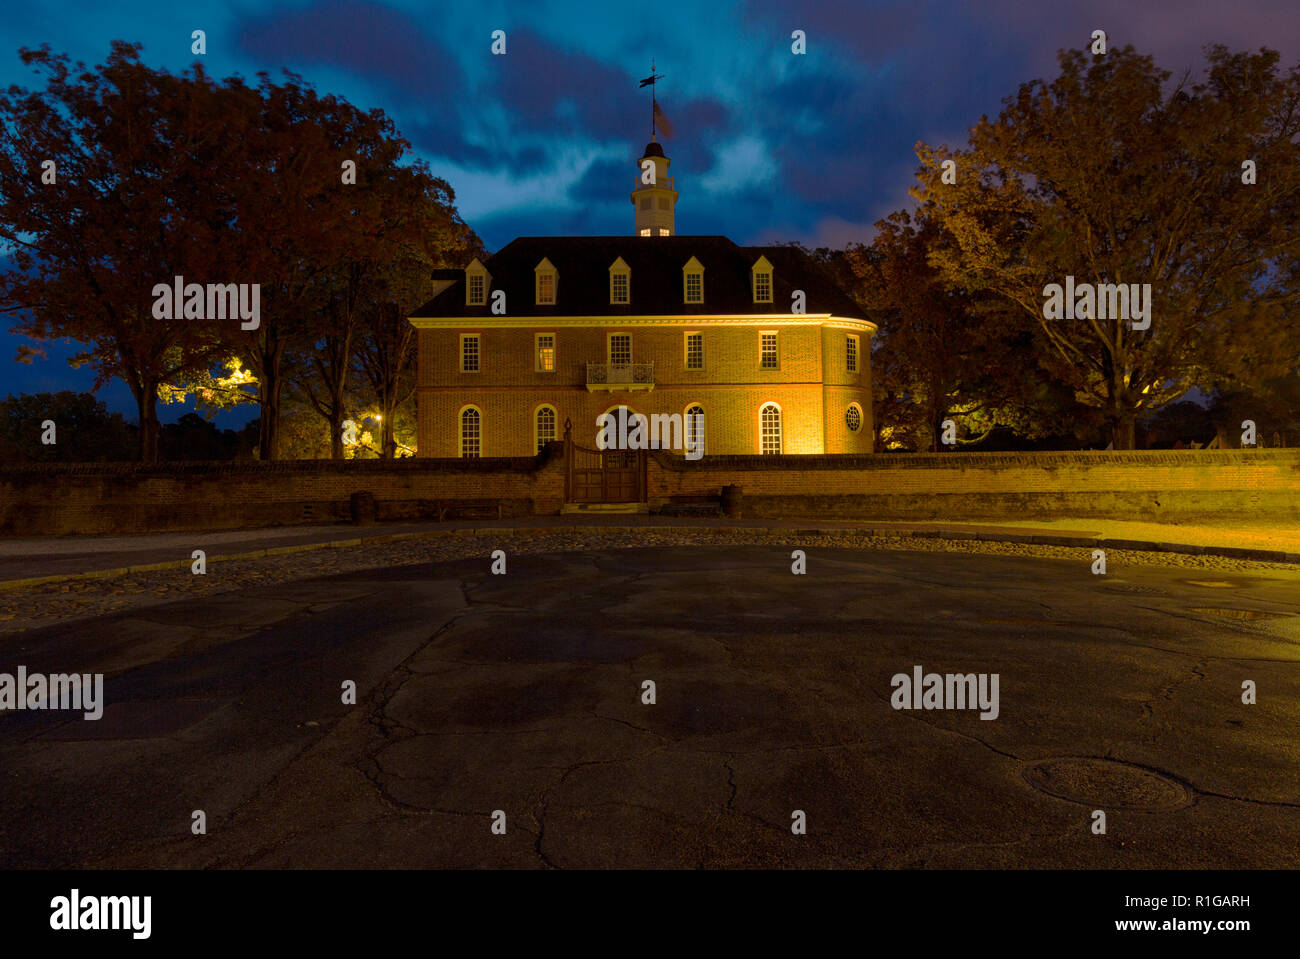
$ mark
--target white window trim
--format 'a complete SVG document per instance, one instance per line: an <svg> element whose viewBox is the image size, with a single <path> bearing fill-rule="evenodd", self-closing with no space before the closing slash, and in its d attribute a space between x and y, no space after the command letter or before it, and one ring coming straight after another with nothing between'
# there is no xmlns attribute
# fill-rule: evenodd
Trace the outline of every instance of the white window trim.
<svg viewBox="0 0 1300 959"><path fill-rule="evenodd" d="M758 451L760 455L784 455L784 412L780 404L773 401L764 401L759 404L757 420L758 432ZM763 453L763 410L770 406L777 410L778 442L778 451L774 454Z"/></svg>
<svg viewBox="0 0 1300 959"><path fill-rule="evenodd" d="M490 296L491 276L483 265L475 258L466 269L465 292L466 306L479 306L486 305ZM470 280L472 276L483 276L483 299L479 302L470 298Z"/></svg>
<svg viewBox="0 0 1300 959"><path fill-rule="evenodd" d="M861 366L861 351L860 338L856 335L847 333L846 338L845 358L846 362L846 372L852 373L856 373L860 372ZM853 344L854 364L853 368L848 368L848 364L847 345L850 340Z"/></svg>
<svg viewBox="0 0 1300 959"><path fill-rule="evenodd" d="M702 305L705 301L705 291L703 282L704 276L704 267L693 255L683 267L683 304ZM700 300L690 300L688 293L688 276L698 275L700 283Z"/></svg>
<svg viewBox="0 0 1300 959"><path fill-rule="evenodd" d="M683 408L683 441L687 442L689 438L689 411L695 407L699 407L703 412L703 449L700 456L707 455L708 447L708 413L707 408L703 402L688 402Z"/></svg>
<svg viewBox="0 0 1300 959"><path fill-rule="evenodd" d="M611 305L630 305L630 268L620 256L609 269L609 301ZM624 276L627 280L627 299L621 301L614 298L614 280L615 276Z"/></svg>
<svg viewBox="0 0 1300 959"><path fill-rule="evenodd" d="M760 256L751 268L751 292L754 303L769 304L773 302L774 292L774 268L765 256ZM759 275L767 276L768 296L763 299L759 299L758 286L758 279Z"/></svg>
<svg viewBox="0 0 1300 959"><path fill-rule="evenodd" d="M456 420L458 443L458 458L465 458L465 440L463 419L466 412L473 409L478 415L479 432L478 437L478 458L484 458L485 420L482 410L476 404L466 404L458 411Z"/></svg>
<svg viewBox="0 0 1300 959"><path fill-rule="evenodd" d="M780 330L759 330L759 360L758 367L760 372L776 372L781 370L781 363ZM776 337L776 365L772 367L767 367L763 365L763 337L766 335L771 335Z"/></svg>
<svg viewBox="0 0 1300 959"><path fill-rule="evenodd" d="M556 305L558 298L558 272L549 259L544 257L542 261L535 268L535 305ZM548 301L541 300L541 278L545 275L552 277L552 299Z"/></svg>
<svg viewBox="0 0 1300 959"><path fill-rule="evenodd" d="M535 332L534 337L535 372L546 373L555 373L558 368L558 336L553 332ZM544 369L541 364L541 353L540 340L544 335L552 338L552 358L553 366L551 370Z"/></svg>
<svg viewBox="0 0 1300 959"><path fill-rule="evenodd" d="M558 416L558 411L554 405L550 403L542 403L537 405L532 414L533 438L533 448L535 456L539 451L540 433L538 426L538 422L539 416L542 410L547 409L551 410L555 417L555 434L554 439L560 439L560 424Z"/></svg>
<svg viewBox="0 0 1300 959"><path fill-rule="evenodd" d="M617 330L607 333L607 363L612 366L614 362L612 351L612 340L614 336L627 336L629 345L628 354L628 363L633 363L633 335L631 331Z"/></svg>
<svg viewBox="0 0 1300 959"><path fill-rule="evenodd" d="M704 351L702 331L685 331L683 341L683 361L685 370L691 372L704 372L707 363L707 359ZM698 368L690 366L690 337L699 335L701 346L701 364Z"/></svg>
<svg viewBox="0 0 1300 959"><path fill-rule="evenodd" d="M483 343L482 334L478 332L472 333L461 333L459 337L460 351L459 367L461 373L474 374L480 373L483 369L484 359ZM475 338L478 342L478 370L467 370L465 367L465 341L469 338Z"/></svg>
<svg viewBox="0 0 1300 959"><path fill-rule="evenodd" d="M845 413L845 425L851 435L859 435L865 426L865 417L861 405L856 402L852 402L847 407ZM849 410L856 410L858 415L859 422L859 426L855 431L848 423L847 416Z"/></svg>

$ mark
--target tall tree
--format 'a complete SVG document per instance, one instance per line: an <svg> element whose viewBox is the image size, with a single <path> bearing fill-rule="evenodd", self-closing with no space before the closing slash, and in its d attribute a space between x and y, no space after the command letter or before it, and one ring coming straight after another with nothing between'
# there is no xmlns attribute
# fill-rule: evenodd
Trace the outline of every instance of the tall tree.
<svg viewBox="0 0 1300 959"><path fill-rule="evenodd" d="M14 86L0 95L0 237L14 264L0 281L0 309L16 317L13 331L41 340L69 337L88 346L69 362L94 367L97 388L115 376L125 381L137 403L141 460L156 459L159 426L156 408L159 386L209 364L222 333L215 322L154 318L154 285L203 272L230 226L230 209L215 201L208 171L222 168L230 155L233 120L226 95L197 66L179 77L145 67L139 60L139 46L115 41L106 63L93 70L44 48L20 50L22 61L46 73L46 89L34 93Z"/></svg>
<svg viewBox="0 0 1300 959"><path fill-rule="evenodd" d="M363 285L366 277L366 263L356 261L345 266L337 278L319 316L319 322L308 348L296 352L289 357L291 386L325 422L329 433L331 458L341 460L345 458L343 427L348 407L347 390L353 359Z"/></svg>
<svg viewBox="0 0 1300 959"><path fill-rule="evenodd" d="M363 306L354 367L374 397L381 418L381 450L385 459L396 456L395 432L398 408L409 402L415 391L417 336L407 317L429 296L431 269L465 262L483 253L482 243L455 212L454 195L448 183L432 175L422 162L393 171L381 191L385 227L384 258L373 272Z"/></svg>
<svg viewBox="0 0 1300 959"><path fill-rule="evenodd" d="M1292 141L1300 131L1300 69L1280 74L1276 52L1231 53L1221 46L1209 48L1206 79L1167 85L1169 75L1127 46L1095 57L1076 51L1061 52L1058 79L1024 84L994 122L985 117L971 132L968 148L953 152L917 145L923 166L914 196L926 202L953 244L938 247L933 259L948 279L969 289L993 291L1023 310L1039 331L1041 361L1106 418L1116 450L1133 448L1135 418L1214 378L1253 382L1284 373L1300 363L1300 344L1288 321L1300 303L1299 247L1300 155ZM1132 329L1125 317L1048 319L1043 306L1049 284L1064 284L1068 275L1081 284L1151 284L1150 329ZM945 160L955 160L956 183L944 183Z"/></svg>

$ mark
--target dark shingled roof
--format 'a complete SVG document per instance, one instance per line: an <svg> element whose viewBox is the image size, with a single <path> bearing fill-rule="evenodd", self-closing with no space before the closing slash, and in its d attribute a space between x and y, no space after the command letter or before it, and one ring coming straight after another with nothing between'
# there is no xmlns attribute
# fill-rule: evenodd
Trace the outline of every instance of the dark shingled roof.
<svg viewBox="0 0 1300 959"><path fill-rule="evenodd" d="M491 276L491 290L505 290L509 317L731 314L735 315L790 314L793 289L805 291L807 314L827 313L849 318L868 319L866 314L821 267L798 249L787 247L740 247L724 236L518 237L484 263ZM490 317L491 298L482 306L466 305L463 272L457 282L410 314L414 317ZM750 268L761 255L773 264L773 303L753 303ZM535 268L546 257L559 273L555 305L535 304ZM609 304L609 268L620 255L630 268L630 305ZM684 304L682 269L693 255L704 267L704 304Z"/></svg>

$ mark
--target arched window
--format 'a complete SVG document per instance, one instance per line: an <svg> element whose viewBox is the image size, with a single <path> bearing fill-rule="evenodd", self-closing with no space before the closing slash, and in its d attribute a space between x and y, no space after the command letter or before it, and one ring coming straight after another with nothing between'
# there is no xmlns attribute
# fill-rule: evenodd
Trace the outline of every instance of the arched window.
<svg viewBox="0 0 1300 959"><path fill-rule="evenodd" d="M540 454L545 449L546 444L556 439L557 423L557 414L555 409L547 404L537 409L535 420L535 444L536 452Z"/></svg>
<svg viewBox="0 0 1300 959"><path fill-rule="evenodd" d="M480 411L474 407L467 407L460 414L460 454L462 458L479 458L481 454L482 432Z"/></svg>
<svg viewBox="0 0 1300 959"><path fill-rule="evenodd" d="M774 403L767 403L760 409L760 452L765 455L770 454L781 454L782 448L781 409Z"/></svg>
<svg viewBox="0 0 1300 959"><path fill-rule="evenodd" d="M704 455L706 448L705 411L698 403L686 408L684 429L687 452L696 452L696 456Z"/></svg>

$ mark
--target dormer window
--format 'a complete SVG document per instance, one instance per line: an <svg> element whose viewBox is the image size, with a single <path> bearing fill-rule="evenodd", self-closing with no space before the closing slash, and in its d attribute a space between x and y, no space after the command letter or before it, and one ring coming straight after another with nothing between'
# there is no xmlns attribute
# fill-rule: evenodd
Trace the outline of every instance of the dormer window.
<svg viewBox="0 0 1300 959"><path fill-rule="evenodd" d="M764 256L760 256L751 269L753 297L755 303L773 303L773 266Z"/></svg>
<svg viewBox="0 0 1300 959"><path fill-rule="evenodd" d="M630 303L630 268L621 256L609 267L610 281L610 303L616 305L620 304L625 305Z"/></svg>
<svg viewBox="0 0 1300 959"><path fill-rule="evenodd" d="M490 276L484 267L476 257L466 269L466 305L482 305L486 304L486 298Z"/></svg>
<svg viewBox="0 0 1300 959"><path fill-rule="evenodd" d="M703 276L704 268L696 257L692 257L683 268L684 296L684 302L688 304L700 304L704 303L703 292Z"/></svg>
<svg viewBox="0 0 1300 959"><path fill-rule="evenodd" d="M544 258L535 269L536 283L536 305L554 305L556 301L558 278L557 271L548 259Z"/></svg>

